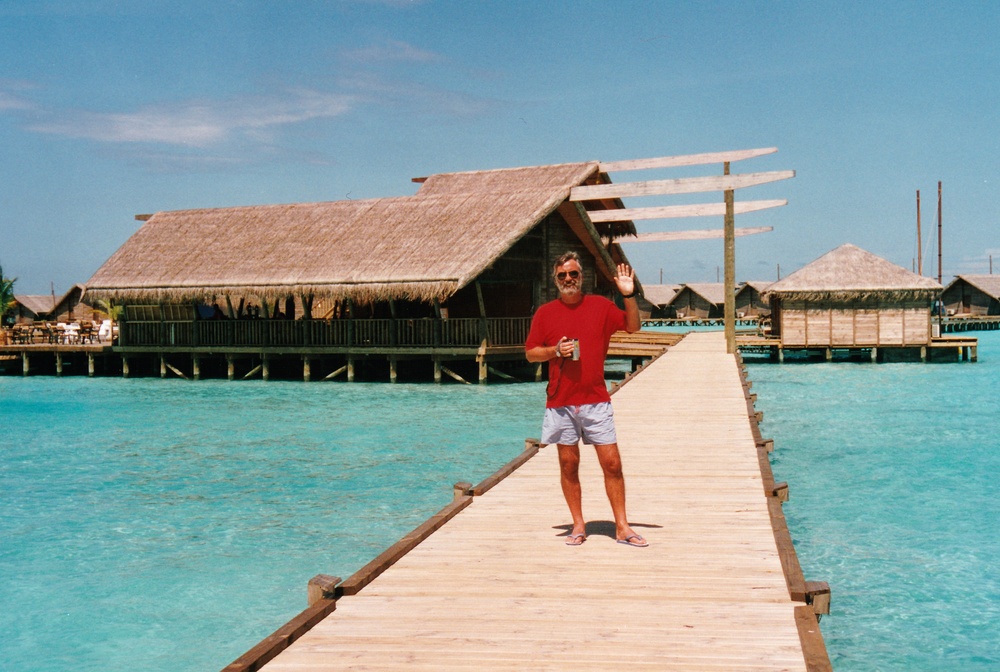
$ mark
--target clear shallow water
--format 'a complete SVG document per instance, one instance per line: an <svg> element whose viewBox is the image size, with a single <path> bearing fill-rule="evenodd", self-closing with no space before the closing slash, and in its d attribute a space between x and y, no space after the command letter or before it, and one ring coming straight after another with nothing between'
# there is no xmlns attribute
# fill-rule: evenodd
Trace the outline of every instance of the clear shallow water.
<svg viewBox="0 0 1000 672"><path fill-rule="evenodd" d="M1000 670L1000 484L1000 332L974 332L980 343L978 364L859 364L855 363L749 364L748 372L764 418L762 433L776 440L772 461L775 478L789 482L791 499L783 507L806 579L828 581L832 590L832 614L822 619L821 627L835 670L975 671Z"/></svg>
<svg viewBox="0 0 1000 672"><path fill-rule="evenodd" d="M219 670L305 607L306 582L318 572L346 577L450 501L453 482L479 482L523 450L523 438L538 435L545 386L532 384L483 386L269 382L183 381L31 377L0 377L0 671Z"/></svg>

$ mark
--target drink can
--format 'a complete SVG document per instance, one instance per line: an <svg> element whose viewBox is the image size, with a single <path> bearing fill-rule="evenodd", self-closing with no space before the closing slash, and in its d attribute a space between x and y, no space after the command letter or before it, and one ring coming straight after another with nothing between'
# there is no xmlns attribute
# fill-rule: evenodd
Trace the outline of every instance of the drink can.
<svg viewBox="0 0 1000 672"><path fill-rule="evenodd" d="M573 338L573 347L572 360L577 362L580 358L580 347L579 340Z"/></svg>

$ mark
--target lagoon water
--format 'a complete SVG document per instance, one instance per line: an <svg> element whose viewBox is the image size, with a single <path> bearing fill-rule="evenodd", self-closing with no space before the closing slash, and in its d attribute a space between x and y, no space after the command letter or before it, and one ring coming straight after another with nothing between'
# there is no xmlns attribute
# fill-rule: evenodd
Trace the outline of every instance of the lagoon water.
<svg viewBox="0 0 1000 672"><path fill-rule="evenodd" d="M535 384L491 386L200 381L100 378L0 377L0 671L219 670L304 607L306 581L317 573L348 576L449 501L454 481L479 481L522 451L524 437L537 436L545 387ZM827 645L837 670L985 670L1000 667L997 510L1000 457L1000 332L981 332L978 364L750 364L749 374L765 417L762 431L775 439L774 475L790 483L791 499L784 507L806 577L831 583L834 613L821 621Z"/></svg>

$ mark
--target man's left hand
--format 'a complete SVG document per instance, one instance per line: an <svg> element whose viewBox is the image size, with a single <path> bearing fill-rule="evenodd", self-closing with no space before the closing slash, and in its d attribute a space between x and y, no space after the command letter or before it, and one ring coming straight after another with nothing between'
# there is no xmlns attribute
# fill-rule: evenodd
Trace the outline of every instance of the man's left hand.
<svg viewBox="0 0 1000 672"><path fill-rule="evenodd" d="M627 264L618 264L615 280L618 290L624 295L630 295L635 291L634 274L634 270Z"/></svg>

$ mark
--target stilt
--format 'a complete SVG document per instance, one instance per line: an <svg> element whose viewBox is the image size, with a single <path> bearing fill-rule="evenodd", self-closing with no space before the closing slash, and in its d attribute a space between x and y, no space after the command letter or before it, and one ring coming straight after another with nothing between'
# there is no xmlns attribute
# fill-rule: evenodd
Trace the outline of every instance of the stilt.
<svg viewBox="0 0 1000 672"><path fill-rule="evenodd" d="M235 379L235 360L231 354L226 354L227 368L227 379L231 381Z"/></svg>
<svg viewBox="0 0 1000 672"><path fill-rule="evenodd" d="M269 361L265 354L262 358L261 371L262 369L262 378L265 382L269 380L270 376L270 372Z"/></svg>
<svg viewBox="0 0 1000 672"><path fill-rule="evenodd" d="M871 347L871 355L870 355L872 364L873 363L877 363L878 359L878 349L877 347L873 347L872 349Z"/></svg>
<svg viewBox="0 0 1000 672"><path fill-rule="evenodd" d="M95 373L95 361L93 353L87 353L88 363L88 377L94 377Z"/></svg>
<svg viewBox="0 0 1000 672"><path fill-rule="evenodd" d="M483 384L487 383L488 373L488 366L486 361L484 357L480 356L478 359L478 373L479 383Z"/></svg>
<svg viewBox="0 0 1000 672"><path fill-rule="evenodd" d="M395 383L397 382L397 357L389 355L390 382Z"/></svg>
<svg viewBox="0 0 1000 672"><path fill-rule="evenodd" d="M195 380L200 380L200 358L196 356L192 355L192 378Z"/></svg>
<svg viewBox="0 0 1000 672"><path fill-rule="evenodd" d="M63 373L63 366L62 353L56 351L55 355L56 375L61 377Z"/></svg>
<svg viewBox="0 0 1000 672"><path fill-rule="evenodd" d="M442 370L441 363L439 358L435 357L433 360L433 375L435 383L442 383Z"/></svg>
<svg viewBox="0 0 1000 672"><path fill-rule="evenodd" d="M160 375L161 379L165 379L167 376L167 364L164 356L162 354L159 359L160 359Z"/></svg>
<svg viewBox="0 0 1000 672"><path fill-rule="evenodd" d="M307 383L311 381L311 360L307 357L303 357L303 380Z"/></svg>
<svg viewBox="0 0 1000 672"><path fill-rule="evenodd" d="M123 378L129 378L129 367L128 358L123 355L122 358L122 374Z"/></svg>
<svg viewBox="0 0 1000 672"><path fill-rule="evenodd" d="M543 379L543 364L539 362L535 364L535 382L541 382Z"/></svg>
<svg viewBox="0 0 1000 672"><path fill-rule="evenodd" d="M925 346L921 346L920 351L920 358L922 362L927 362L928 358L927 357L927 347Z"/></svg>
<svg viewBox="0 0 1000 672"><path fill-rule="evenodd" d="M355 373L354 358L348 355L347 362L347 378L348 382L355 382Z"/></svg>
<svg viewBox="0 0 1000 672"><path fill-rule="evenodd" d="M825 351L825 360L829 362L830 361L832 361L833 357L833 353L832 348L826 348Z"/></svg>
<svg viewBox="0 0 1000 672"><path fill-rule="evenodd" d="M29 356L26 351L22 351L22 376L29 376L30 364Z"/></svg>
<svg viewBox="0 0 1000 672"><path fill-rule="evenodd" d="M784 350L781 346L777 348L778 355L778 359L779 363L784 363L785 357Z"/></svg>

